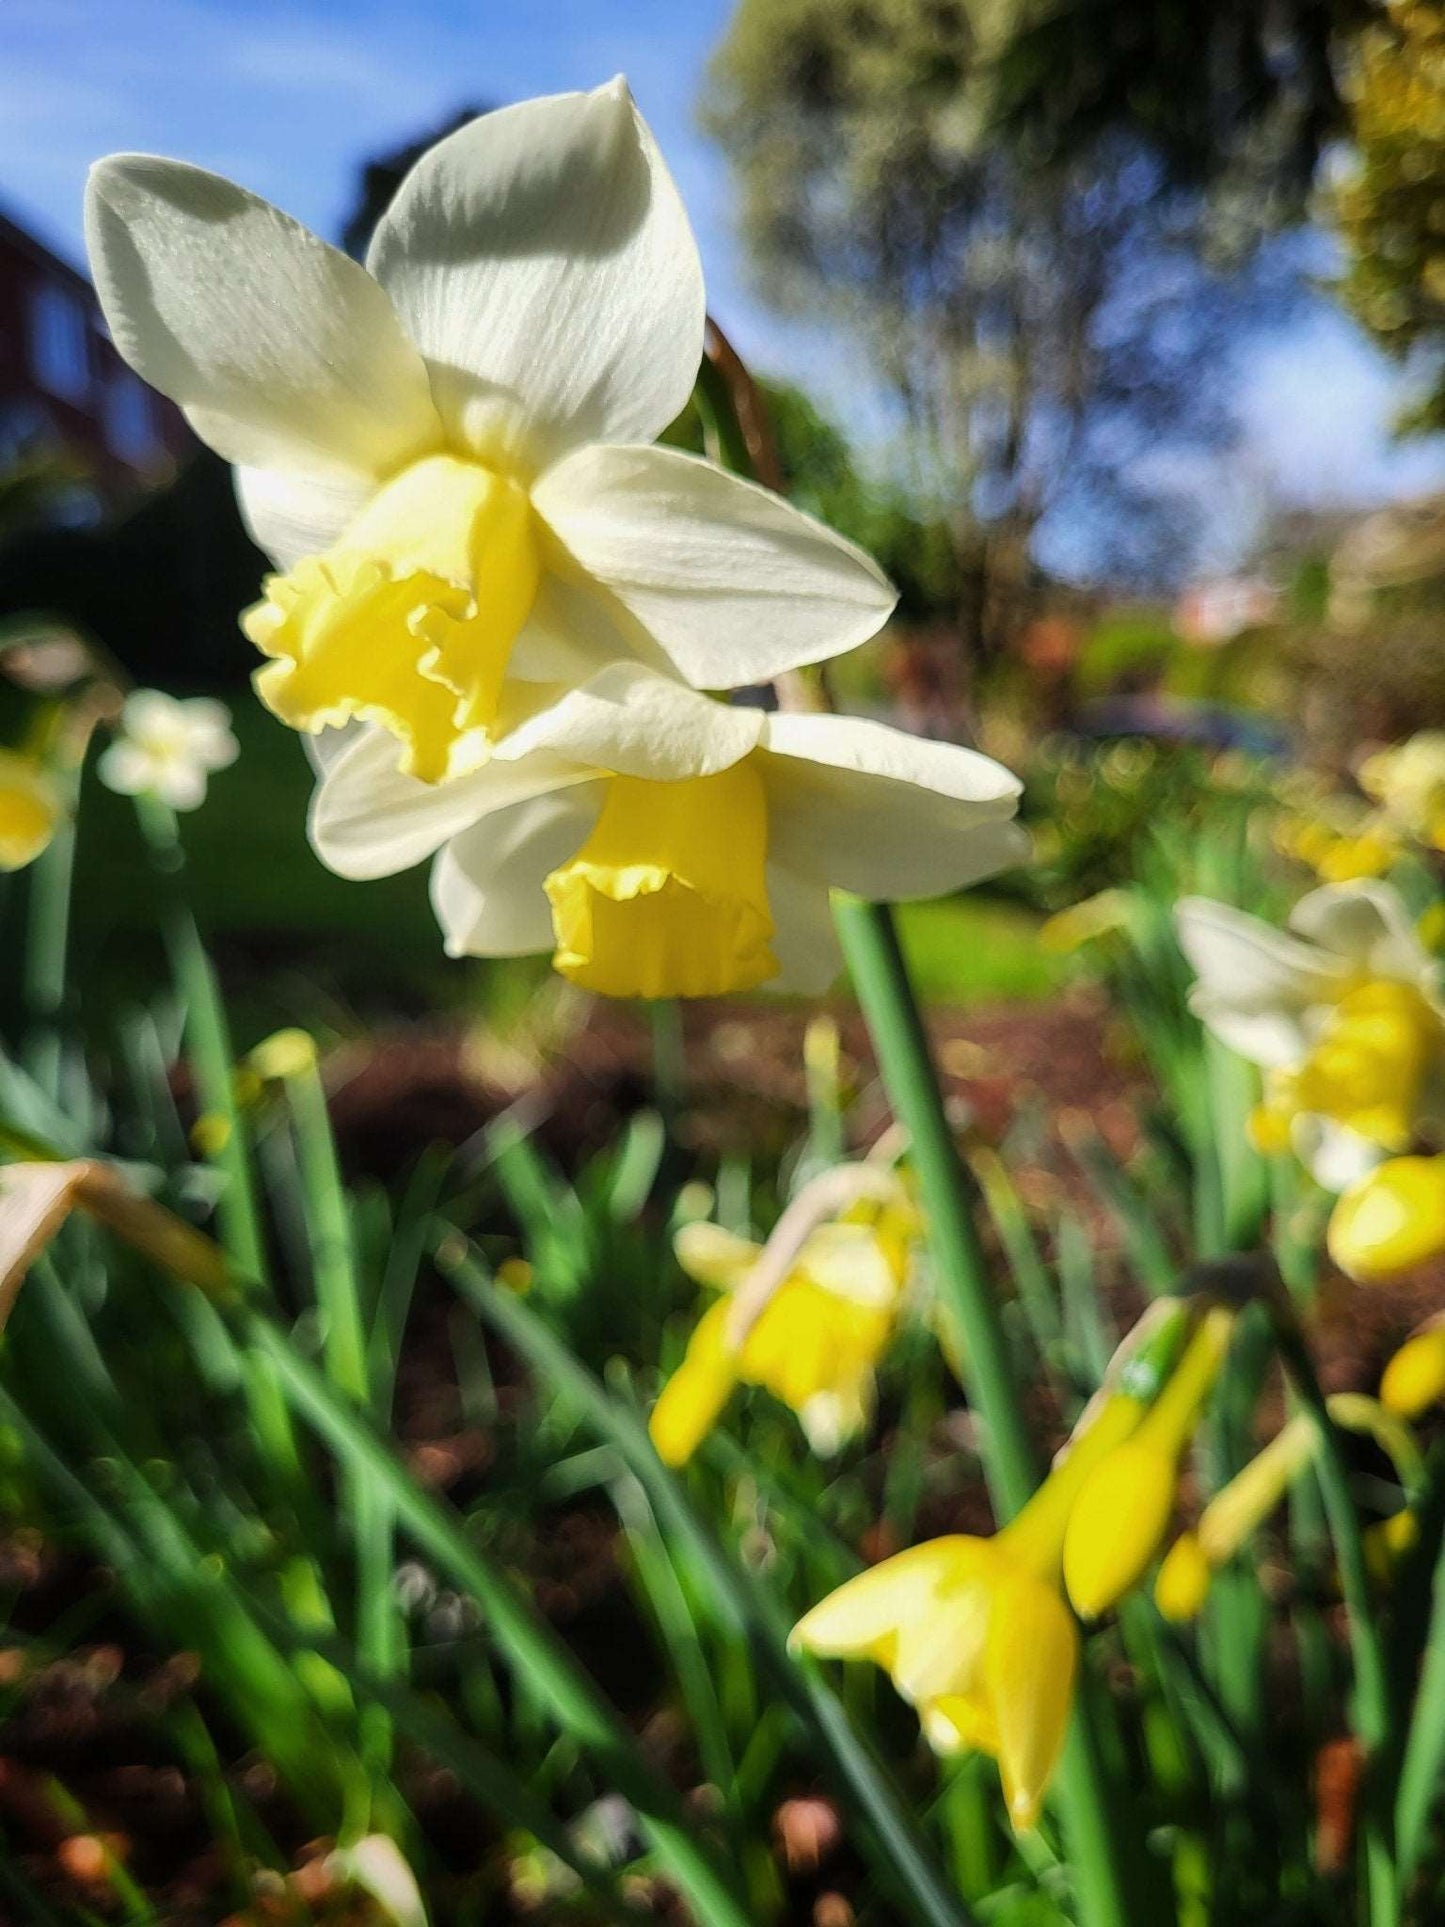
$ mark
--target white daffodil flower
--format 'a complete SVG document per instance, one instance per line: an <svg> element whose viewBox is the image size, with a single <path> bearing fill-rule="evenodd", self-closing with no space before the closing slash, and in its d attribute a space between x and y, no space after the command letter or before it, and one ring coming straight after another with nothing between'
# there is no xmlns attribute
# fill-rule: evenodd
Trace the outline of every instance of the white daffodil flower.
<svg viewBox="0 0 1445 1927"><path fill-rule="evenodd" d="M312 805L311 839L325 863L343 875L364 879L392 873L436 854L432 898L451 955L504 956L551 950L560 973L602 994L643 997L717 995L757 987L814 994L828 988L841 966L828 905L830 887L882 899L930 897L964 886L1023 859L1029 843L1012 819L1021 785L1006 769L976 752L903 734L876 722L730 706L634 665L618 664L504 735L485 768L435 787L403 774L376 735L360 736L330 763Z"/></svg>
<svg viewBox="0 0 1445 1927"><path fill-rule="evenodd" d="M121 716L121 733L102 754L97 768L101 781L112 790L123 795L150 795L178 811L195 810L204 800L210 775L234 763L240 748L230 728L230 712L222 702L207 698L176 699L160 691L142 688L126 697Z"/></svg>
<svg viewBox="0 0 1445 1927"><path fill-rule="evenodd" d="M1215 1036L1266 1072L1266 1100L1255 1118L1256 1139L1267 1149L1291 1146L1324 1187L1341 1192L1374 1166L1445 1124L1445 1021L1436 966L1421 943L1398 893L1381 882L1359 881L1319 888L1296 904L1286 933L1235 908L1203 898L1184 899L1175 910L1179 940L1196 978L1190 1006Z"/></svg>
<svg viewBox="0 0 1445 1927"><path fill-rule="evenodd" d="M260 696L285 722L310 734L357 719L385 731L400 771L433 783L480 767L508 719L527 712L521 686L574 685L614 660L640 660L697 688L734 688L846 651L879 630L896 600L884 577L862 552L767 492L682 451L648 446L688 402L701 356L705 305L699 258L681 198L621 78L595 91L532 100L482 116L430 149L410 172L378 225L364 268L246 190L194 167L148 156L114 155L93 169L87 201L87 239L98 290L118 350L147 381L179 403L200 437L235 465L247 524L280 569L242 625L270 662L256 676Z"/></svg>

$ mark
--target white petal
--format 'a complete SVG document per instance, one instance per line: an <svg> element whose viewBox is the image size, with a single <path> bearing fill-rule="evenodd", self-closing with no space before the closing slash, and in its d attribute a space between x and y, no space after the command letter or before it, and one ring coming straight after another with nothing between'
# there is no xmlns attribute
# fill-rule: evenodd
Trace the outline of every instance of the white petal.
<svg viewBox="0 0 1445 1927"><path fill-rule="evenodd" d="M371 478L360 474L319 476L242 466L234 471L235 490L244 521L254 541L280 570L289 570L304 557L320 553L333 545L366 504L374 490Z"/></svg>
<svg viewBox="0 0 1445 1927"><path fill-rule="evenodd" d="M133 743L120 739L111 743L98 759L97 772L103 784L116 793L126 795L140 795L148 790L154 778L155 768L151 755Z"/></svg>
<svg viewBox="0 0 1445 1927"><path fill-rule="evenodd" d="M682 450L596 446L582 449L544 475L534 490L533 501L575 567L602 585L642 625L684 677L698 687L729 688L767 680L787 669L835 656L870 638L883 626L897 599L892 587L865 553L772 494Z"/></svg>
<svg viewBox="0 0 1445 1927"><path fill-rule="evenodd" d="M975 751L910 736L873 721L829 716L780 714L766 718L764 772L771 796L770 849L777 860L802 874L880 901L940 895L1026 859L1028 837L1011 821L1020 787L1012 773Z"/></svg>
<svg viewBox="0 0 1445 1927"><path fill-rule="evenodd" d="M736 763L758 743L765 723L762 711L717 701L633 663L617 663L508 732L496 745L493 762L516 760L543 751L604 771L663 781L713 774Z"/></svg>
<svg viewBox="0 0 1445 1927"><path fill-rule="evenodd" d="M1290 917L1291 928L1368 975L1419 983L1433 979L1434 966L1398 893L1390 886L1370 879L1319 888L1300 900Z"/></svg>
<svg viewBox="0 0 1445 1927"><path fill-rule="evenodd" d="M267 468L381 475L441 441L424 361L407 340L384 292L360 266L258 197L202 169L148 156L119 154L97 164L91 173L86 206L87 238L96 284L117 348L138 373L182 406L198 434L228 460Z"/></svg>
<svg viewBox="0 0 1445 1927"><path fill-rule="evenodd" d="M573 855L589 833L601 806L605 785L599 781L518 803L463 831L443 848L432 871L431 897L449 955L512 956L552 950L555 940L550 905L543 891L544 878Z"/></svg>
<svg viewBox="0 0 1445 1927"><path fill-rule="evenodd" d="M544 753L520 763L491 762L472 774L433 786L397 770L395 739L382 730L357 734L326 769L313 797L309 826L311 842L324 863L338 874L359 880L402 871L430 856L452 836L492 812L586 779L591 773Z"/></svg>
<svg viewBox="0 0 1445 1927"><path fill-rule="evenodd" d="M770 945L780 972L763 987L771 993L820 997L833 987L842 973L843 959L833 920L829 890L813 878L800 876L784 865L772 860L767 867L768 902L775 926Z"/></svg>
<svg viewBox="0 0 1445 1927"><path fill-rule="evenodd" d="M1292 1128L1292 1144L1296 1155L1323 1188L1333 1193L1343 1192L1383 1162L1387 1153L1379 1145L1332 1119L1307 1113L1295 1119Z"/></svg>
<svg viewBox="0 0 1445 1927"><path fill-rule="evenodd" d="M651 440L680 412L691 392L702 350L704 303L700 262L680 196L621 79L593 92L532 100L484 115L433 147L414 167L376 229L367 264L390 293L414 342L431 365L434 391L452 439L482 457L517 462L535 473L568 449L596 440Z"/></svg>
<svg viewBox="0 0 1445 1927"><path fill-rule="evenodd" d="M1228 905L1199 897L1182 898L1175 910L1176 935L1196 979L1189 1006L1216 1036L1246 1059L1271 1069L1297 1064L1309 1048L1304 1019L1311 1006L1335 998L1345 967L1320 949Z"/></svg>
<svg viewBox="0 0 1445 1927"><path fill-rule="evenodd" d="M173 809L180 811L189 811L199 808L205 799L207 787L207 773L192 763L168 762L158 769L154 786L155 794Z"/></svg>

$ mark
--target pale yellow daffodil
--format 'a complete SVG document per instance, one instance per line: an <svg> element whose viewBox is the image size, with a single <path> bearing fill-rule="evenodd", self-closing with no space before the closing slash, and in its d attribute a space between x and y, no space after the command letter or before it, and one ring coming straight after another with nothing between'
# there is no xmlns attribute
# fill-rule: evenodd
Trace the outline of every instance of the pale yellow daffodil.
<svg viewBox="0 0 1445 1927"><path fill-rule="evenodd" d="M59 790L41 763L34 758L17 751L0 750L0 873L20 870L35 860L49 844L66 813Z"/></svg>
<svg viewBox="0 0 1445 1927"><path fill-rule="evenodd" d="M1420 731L1403 743L1370 756L1359 768L1359 782L1366 793L1382 804L1388 816L1421 845L1445 851L1445 731Z"/></svg>
<svg viewBox="0 0 1445 1927"><path fill-rule="evenodd" d="M1179 904L1176 917L1181 944L1196 976L1190 1007L1221 1040L1265 1071L1266 1097L1252 1124L1261 1149L1292 1148L1326 1190L1343 1191L1385 1158L1409 1149L1416 1137L1445 1127L1445 1034L1436 964L1423 947L1401 899L1389 885L1358 881L1313 891L1296 906L1286 932L1224 904L1192 897Z"/></svg>
<svg viewBox="0 0 1445 1927"><path fill-rule="evenodd" d="M701 996L755 988L815 994L828 988L841 968L828 897L832 888L887 900L935 896L1022 860L1029 842L1013 820L1020 786L1001 766L967 749L910 737L873 721L726 705L637 665L617 664L570 692L499 741L486 768L433 787L401 774L374 734L346 747L326 772L312 808L311 840L328 866L353 878L390 874L437 852L431 898L452 955L498 956L552 950L556 969L582 986L610 996Z"/></svg>
<svg viewBox="0 0 1445 1927"><path fill-rule="evenodd" d="M794 1264L735 1350L728 1335L733 1294L756 1267L764 1248L708 1222L682 1226L674 1242L679 1262L692 1278L723 1293L695 1327L684 1360L665 1387L653 1411L649 1430L660 1456L674 1467L688 1461L740 1383L764 1387L796 1414L815 1453L831 1455L866 1426L873 1409L876 1368L893 1337L907 1289L919 1224L911 1207L863 1201L837 1221L818 1225L808 1236Z"/></svg>

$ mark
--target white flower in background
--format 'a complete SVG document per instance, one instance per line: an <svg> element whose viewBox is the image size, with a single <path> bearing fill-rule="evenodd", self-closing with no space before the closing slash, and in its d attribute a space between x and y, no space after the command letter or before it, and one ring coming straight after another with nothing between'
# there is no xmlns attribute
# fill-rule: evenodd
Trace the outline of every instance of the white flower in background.
<svg viewBox="0 0 1445 1927"><path fill-rule="evenodd" d="M1175 911L1180 943L1196 977L1190 1006L1215 1036L1266 1072L1265 1102L1255 1117L1256 1136L1263 1148L1293 1148L1322 1185L1342 1191L1377 1164L1445 1126L1445 1025L1437 973L1398 894L1386 884L1361 881L1317 889L1295 905L1287 933L1227 905L1200 898L1184 899Z"/></svg>
<svg viewBox="0 0 1445 1927"><path fill-rule="evenodd" d="M729 706L633 665L616 665L503 738L485 768L435 787L403 774L376 735L360 737L331 762L314 801L310 833L322 859L346 877L375 877L404 869L437 852L431 894L451 955L503 956L553 950L556 969L580 985L616 996L716 995L757 987L813 993L827 989L841 966L829 908L830 886L881 899L929 897L964 886L1024 858L1029 844L1013 818L1020 785L1006 769L974 751L911 737L875 722Z"/></svg>
<svg viewBox="0 0 1445 1927"><path fill-rule="evenodd" d="M233 764L240 750L230 727L230 712L223 703L207 698L176 699L157 690L137 690L127 697L122 710L120 734L99 759L98 774L107 787L123 795L149 795L179 811L195 810L204 800L210 775Z"/></svg>
<svg viewBox="0 0 1445 1927"><path fill-rule="evenodd" d="M648 446L688 402L701 356L705 306L698 254L679 195L622 79L592 92L533 100L482 116L432 148L411 171L376 229L365 269L247 191L189 165L145 156L112 156L93 169L87 205L88 241L98 289L117 348L144 378L181 405L199 436L235 465L247 523L280 569L243 625L270 662L256 677L260 696L286 723L312 733L357 719L382 732L399 770L431 782L477 769L511 723L612 662L632 658L701 689L751 684L849 649L880 629L896 598L864 554L769 493L684 452Z"/></svg>

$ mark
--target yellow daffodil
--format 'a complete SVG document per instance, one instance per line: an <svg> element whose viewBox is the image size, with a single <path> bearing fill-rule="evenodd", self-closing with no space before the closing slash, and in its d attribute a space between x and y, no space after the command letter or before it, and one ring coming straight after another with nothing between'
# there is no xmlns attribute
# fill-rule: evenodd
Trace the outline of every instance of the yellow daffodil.
<svg viewBox="0 0 1445 1927"><path fill-rule="evenodd" d="M1310 867L1324 883L1340 883L1382 876L1398 861L1402 849L1399 836L1382 816L1348 809L1333 815L1286 816L1275 826L1274 841L1282 853Z"/></svg>
<svg viewBox="0 0 1445 1927"><path fill-rule="evenodd" d="M1063 1548L1063 1572L1070 1600L1084 1619L1100 1617L1139 1581L1164 1539L1175 1502L1180 1458L1186 1449L1227 1352L1235 1314L1217 1306L1206 1311L1183 1356L1158 1397L1129 1438L1098 1460L1081 1487L1068 1518Z"/></svg>
<svg viewBox="0 0 1445 1927"><path fill-rule="evenodd" d="M876 1367L893 1336L909 1276L918 1228L915 1213L902 1199L894 1206L866 1200L851 1207L839 1221L818 1225L806 1238L796 1261L735 1350L727 1329L735 1290L753 1272L765 1248L708 1222L682 1226L674 1242L679 1262L692 1278L725 1294L709 1308L694 1331L683 1362L664 1388L652 1415L650 1431L660 1457L673 1466L685 1463L717 1420L738 1383L763 1386L796 1413L813 1450L828 1456L864 1427L872 1413Z"/></svg>
<svg viewBox="0 0 1445 1927"><path fill-rule="evenodd" d="M811 993L827 989L841 967L828 904L830 887L891 899L931 896L965 885L1021 859L1028 842L1013 821L1019 786L1009 772L973 751L907 736L874 722L825 715L777 713L721 703L636 665L615 665L510 732L483 770L431 787L397 772L374 734L347 747L326 770L311 816L312 841L329 867L355 878L391 873L439 851L432 878L432 901L452 955L507 955L552 949L556 968L576 983L607 995L652 997L720 994L757 987Z"/></svg>
<svg viewBox="0 0 1445 1927"><path fill-rule="evenodd" d="M863 553L766 492L680 450L650 446L688 401L702 353L705 298L698 252L677 189L621 78L594 91L527 101L479 117L431 148L408 174L377 226L364 268L246 190L194 167L148 156L113 155L91 172L86 230L97 287L117 348L147 381L180 404L199 436L237 466L240 500L253 534L279 565L243 626L270 663L257 674L259 694L284 721L311 734L355 719L388 736L393 764L430 783L478 766L511 718L616 659L642 660L705 689L752 683L850 648L878 631L896 598Z"/></svg>
<svg viewBox="0 0 1445 1927"><path fill-rule="evenodd" d="M0 871L11 872L27 866L46 849L65 814L60 792L38 760L16 751L0 750Z"/></svg>
<svg viewBox="0 0 1445 1927"><path fill-rule="evenodd" d="M1190 1006L1216 1036L1266 1072L1266 1100L1253 1125L1256 1143L1274 1150L1288 1142L1326 1189L1342 1191L1383 1159L1445 1123L1445 1039L1436 969L1396 892L1387 885L1364 881L1323 887L1300 900L1286 933L1226 905L1196 898L1183 900L1176 911L1180 942L1196 976Z"/></svg>
<svg viewBox="0 0 1445 1927"><path fill-rule="evenodd" d="M1381 1379L1380 1400L1387 1409L1405 1419L1415 1419L1445 1398L1445 1315L1437 1315L1414 1332L1389 1360Z"/></svg>
<svg viewBox="0 0 1445 1927"><path fill-rule="evenodd" d="M898 1692L917 1708L926 1739L940 1754L979 1749L998 1759L1010 1820L1019 1830L1034 1827L1067 1730L1079 1649L1078 1629L1060 1589L1064 1538L1078 1494L1096 1467L1123 1446L1144 1415L1185 1329L1188 1307L1163 1304L1140 1346L1129 1346L1052 1471L1023 1511L990 1539L956 1534L921 1544L856 1576L815 1606L794 1628L790 1645L819 1655L867 1659L887 1670Z"/></svg>
<svg viewBox="0 0 1445 1927"><path fill-rule="evenodd" d="M105 786L124 795L150 795L178 811L198 808L205 798L209 775L232 764L240 751L230 727L230 714L225 705L210 698L175 699L160 691L145 688L126 697L121 716L121 732L99 759L98 773Z"/></svg>
<svg viewBox="0 0 1445 1927"><path fill-rule="evenodd" d="M1327 1237L1329 1253L1341 1270L1363 1282L1378 1282L1407 1272L1445 1251L1445 1156L1406 1156L1391 1158L1366 1173L1345 1189L1332 1210Z"/></svg>
<svg viewBox="0 0 1445 1927"><path fill-rule="evenodd" d="M1397 746L1371 755L1360 767L1359 780L1365 792L1382 804L1387 814L1417 841L1429 847L1445 850L1445 731L1423 731Z"/></svg>

